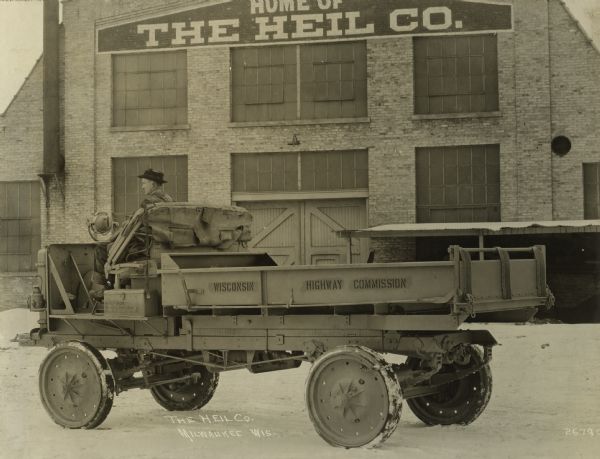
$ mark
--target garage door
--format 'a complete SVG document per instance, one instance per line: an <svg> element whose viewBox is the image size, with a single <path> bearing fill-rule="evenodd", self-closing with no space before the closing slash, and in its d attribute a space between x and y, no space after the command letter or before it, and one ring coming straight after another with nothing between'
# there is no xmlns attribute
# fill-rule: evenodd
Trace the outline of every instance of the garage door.
<svg viewBox="0 0 600 459"><path fill-rule="evenodd" d="M334 200L285 201L251 202L239 203L253 214L252 234L253 238L249 245L251 251L267 252L281 265L315 264L313 265L348 263L347 249L347 240L337 237L336 230L363 228L367 225L366 199L340 199ZM352 239L352 262L366 261L368 247L366 240Z"/></svg>

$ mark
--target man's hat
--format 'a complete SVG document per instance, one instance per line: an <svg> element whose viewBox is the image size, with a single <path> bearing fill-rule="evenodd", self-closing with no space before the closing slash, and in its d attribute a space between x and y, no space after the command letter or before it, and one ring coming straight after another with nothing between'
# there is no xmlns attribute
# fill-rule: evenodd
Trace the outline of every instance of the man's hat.
<svg viewBox="0 0 600 459"><path fill-rule="evenodd" d="M153 169L148 169L142 174L137 177L140 178L144 178L155 182L159 184L163 184L168 182L163 179L164 175L163 173L158 171L154 171Z"/></svg>

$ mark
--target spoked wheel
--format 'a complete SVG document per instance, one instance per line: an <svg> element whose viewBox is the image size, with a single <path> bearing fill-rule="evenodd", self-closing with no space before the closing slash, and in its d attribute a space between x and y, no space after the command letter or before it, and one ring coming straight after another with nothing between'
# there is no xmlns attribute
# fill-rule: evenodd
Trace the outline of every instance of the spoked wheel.
<svg viewBox="0 0 600 459"><path fill-rule="evenodd" d="M106 418L112 407L115 387L114 380L108 364L100 352L88 344L80 342L66 342L53 347L40 365L39 374L39 387L42 404L53 420L61 426L74 429L79 428L91 429L101 424Z"/></svg>
<svg viewBox="0 0 600 459"><path fill-rule="evenodd" d="M331 445L348 448L365 446L369 447L378 445L387 439L395 429L400 417L402 398L399 384L395 375L379 355L368 348L356 346L344 346L324 354L314 362L307 379L306 388L306 400L309 416L318 434Z"/></svg>
<svg viewBox="0 0 600 459"><path fill-rule="evenodd" d="M416 416L425 423L429 425L447 425L456 424L467 425L474 421L483 411L490 400L492 387L492 377L489 365L485 365L478 370L464 378L441 386L438 393L421 397L412 398L407 400L408 405ZM484 361L481 353L475 346L468 346L467 351L471 361L465 365L455 363L443 366L440 373L452 373L458 371L463 371L471 367L480 366ZM408 358L406 362L409 368L418 369L422 360L414 358Z"/></svg>
<svg viewBox="0 0 600 459"><path fill-rule="evenodd" d="M189 379L184 381L171 383L155 386L150 389L155 400L166 409L170 411L185 411L198 409L206 405L212 398L218 384L219 378L219 374L210 372L203 366L195 367L193 372L201 375L197 380Z"/></svg>

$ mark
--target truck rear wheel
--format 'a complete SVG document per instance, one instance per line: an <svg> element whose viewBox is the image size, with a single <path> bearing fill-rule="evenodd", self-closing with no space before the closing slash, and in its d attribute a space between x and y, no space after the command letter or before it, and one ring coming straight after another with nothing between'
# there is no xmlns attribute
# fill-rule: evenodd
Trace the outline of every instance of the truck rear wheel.
<svg viewBox="0 0 600 459"><path fill-rule="evenodd" d="M409 407L418 418L428 425L448 425L457 424L466 425L472 423L485 409L491 397L492 385L492 377L489 365L485 365L462 379L440 386L438 393L421 397L412 398L407 400ZM484 362L483 357L479 349L473 346L468 346L470 361L466 366L458 363L444 365L439 373L450 373L458 371L463 371L469 367L478 367ZM409 357L406 362L407 366L412 369L418 369L422 360Z"/></svg>
<svg viewBox="0 0 600 459"><path fill-rule="evenodd" d="M400 417L402 399L398 380L386 363L376 352L361 346L344 346L325 353L315 361L309 373L306 384L306 403L310 418L317 432L325 441L334 446L350 448L355 447L373 447L385 441L395 430Z"/></svg>
<svg viewBox="0 0 600 459"><path fill-rule="evenodd" d="M73 341L59 344L51 349L40 365L39 374L39 388L42 404L54 422L64 427L73 429L82 428L89 429L97 427L105 420L112 407L115 387L113 375L107 362L97 349L86 343Z"/></svg>
<svg viewBox="0 0 600 459"><path fill-rule="evenodd" d="M152 387L150 390L154 398L161 406L170 411L186 411L200 409L210 401L213 396L219 381L219 374L210 372L203 366L195 367L193 372L201 375L195 380L190 378L189 380L165 384Z"/></svg>

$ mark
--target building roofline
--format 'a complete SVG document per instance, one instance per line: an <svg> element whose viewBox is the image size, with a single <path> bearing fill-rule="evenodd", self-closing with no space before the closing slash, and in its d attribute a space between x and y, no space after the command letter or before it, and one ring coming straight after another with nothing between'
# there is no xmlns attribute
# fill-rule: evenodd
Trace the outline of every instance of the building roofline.
<svg viewBox="0 0 600 459"><path fill-rule="evenodd" d="M144 8L133 11L119 13L115 15L97 18L94 24L100 29L133 21L156 18L176 12L183 12L217 3L226 3L232 0L172 0L162 4Z"/></svg>
<svg viewBox="0 0 600 459"><path fill-rule="evenodd" d="M5 116L12 105L17 98L32 75L37 66L42 61L43 54L40 54L36 61L16 92L15 93L6 107L4 111L0 113L0 117L5 117Z"/></svg>
<svg viewBox="0 0 600 459"><path fill-rule="evenodd" d="M568 234L575 233L596 234L600 233L600 220L556 220L552 221L495 222L444 223L406 223L381 225L369 228L337 231L338 236L344 237L367 238L421 237L442 236L462 236L495 235L547 234Z"/></svg>
<svg viewBox="0 0 600 459"><path fill-rule="evenodd" d="M580 31L586 39L595 50L600 55L600 48L599 46L581 24L581 23L575 16L570 8L567 4L565 0L557 0L563 7L567 13L575 23Z"/></svg>
<svg viewBox="0 0 600 459"><path fill-rule="evenodd" d="M42 52L23 81L19 88L15 93L6 107L3 112L0 113L0 118L5 117L9 109L23 89L25 85L30 78L37 66L42 60L43 56L43 52ZM59 35L59 39L63 41L64 37L64 26L63 22L59 22L59 34L63 34L63 35ZM59 61L63 60L65 56L59 55ZM71 0L59 0L62 2Z"/></svg>

